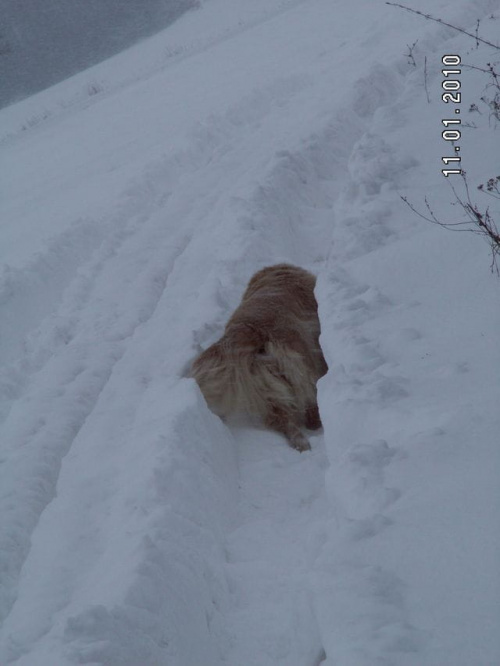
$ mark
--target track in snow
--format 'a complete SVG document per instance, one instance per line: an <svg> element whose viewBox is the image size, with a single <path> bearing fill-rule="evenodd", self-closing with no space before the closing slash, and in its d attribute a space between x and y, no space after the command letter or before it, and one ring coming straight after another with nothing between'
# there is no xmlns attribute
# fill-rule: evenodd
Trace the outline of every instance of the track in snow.
<svg viewBox="0 0 500 666"><path fill-rule="evenodd" d="M337 371L322 381L321 406L325 426L335 433L335 411L340 404L352 426L341 442L358 435L355 406L379 414L394 413L409 390L404 368L362 333L378 315L401 308L380 290L345 270L342 263L359 259L403 236L391 219L395 195L386 193L416 165L404 150L382 138L386 127L399 124L411 103L401 70L395 66L369 66L367 54L353 66L348 44L339 48L352 68L340 82L353 91L348 100L335 101L340 86L322 59L335 29L338 40L346 30L330 17L321 33L312 32L325 51L311 45L315 77L303 70L278 74L250 87L224 114L213 113L190 134L183 149L153 160L124 192L119 209L103 223L86 220L55 240L50 252L34 261L26 275L15 271L5 278L12 325L28 333L27 344L5 347L6 356L16 355L2 386L3 434L8 442L0 468L5 585L0 598L3 627L0 662L28 666L70 666L77 663L113 666L264 666L373 665L381 654L398 666L419 664L422 635L412 626L404 584L390 568L367 565L363 549L393 523L387 515L402 495L387 477L406 460L401 450L378 439L346 451L337 468L328 470L322 435L312 437L313 452L298 455L279 436L258 429L226 428L206 408L192 381L185 378L190 359L218 335L252 272L263 265L287 260L323 274L319 284L323 320L333 327L354 370L345 381L328 338L327 360ZM287 24L278 24L260 24L258 45L276 38L286 62L295 55ZM298 36L320 23L298 7L287 15ZM31 286L43 277L38 308L25 320ZM398 341L401 347L418 345L420 331L413 327ZM332 515L324 474L339 500L339 516ZM213 47L228 49L214 63L227 62L231 38ZM359 39L371 38L371 23L360 27ZM246 65L249 40L237 55ZM85 249L78 241L89 232L91 237ZM58 276L71 282L66 290L57 283ZM336 243L327 263L333 231Z"/></svg>
<svg viewBox="0 0 500 666"><path fill-rule="evenodd" d="M312 436L312 452L301 456L290 449L284 440L273 434L252 429L233 430L237 449L240 497L238 511L238 526L229 533L226 543L227 567L230 589L234 602L226 616L224 631L228 634L229 651L223 655L224 662L236 666L268 666L280 664L316 666L322 653L321 642L311 596L310 573L324 541L324 522L328 515L324 483L324 473L327 463L321 436Z"/></svg>
<svg viewBox="0 0 500 666"><path fill-rule="evenodd" d="M248 156L256 122L267 133L265 121L304 88L294 77L243 101L223 118L214 120L193 137L192 148L152 166L137 185L131 187L119 211L94 237L95 248L80 247L70 271L71 285L62 293L49 271L41 296L50 314L25 323L32 329L26 346L17 350L18 359L8 368L3 389L4 418L3 431L9 444L1 470L3 475L3 542L13 547L4 551L6 579L0 604L5 619L2 660L29 665L33 649L40 659L60 661L58 641L64 646L65 659L103 660L110 665L124 658L116 644L131 620L127 614L101 615L97 607L83 612L112 563L120 539L113 534L122 520L128 521L123 488L133 485L123 461L136 458L144 444L145 474L156 478L163 466L155 460L167 434L151 436L156 427L143 425L144 443L139 439L142 404L151 402L162 415L171 399L174 422L185 408L168 378L182 376L193 347L215 331L206 325L217 311L220 324L243 283L233 283L234 267L243 260L243 267L272 261L276 250L267 243L281 231L267 228L259 231L241 199L233 198L243 174L262 159L258 151ZM128 548L144 553L123 568L130 580L138 579L133 564L146 567L150 527L145 517L144 525L133 529ZM310 166L298 156L282 153L273 177L286 183L303 178ZM26 310L24 274L11 278L11 323ZM63 242L75 249L74 238L90 227L86 222L74 228L47 256L55 275L63 273L57 252ZM269 215L264 207L276 204L274 185L267 191L258 192L254 199L265 209L252 217ZM231 576L236 594L244 594L245 575L235 563ZM214 235L229 241L229 247L221 243L220 256L203 255L201 248L214 245ZM292 232L282 250L284 256L305 243ZM39 260L30 266L34 283L46 264ZM155 659L147 640L140 659ZM164 431L176 431L164 414L160 420ZM197 441L196 432L182 431L184 437ZM216 283L217 302L207 299ZM242 639L237 626L228 633ZM123 574L125 588L135 589ZM296 456L285 446L282 454ZM187 489L176 488L180 498ZM188 478L199 472L187 469ZM229 219L217 217L221 209Z"/></svg>

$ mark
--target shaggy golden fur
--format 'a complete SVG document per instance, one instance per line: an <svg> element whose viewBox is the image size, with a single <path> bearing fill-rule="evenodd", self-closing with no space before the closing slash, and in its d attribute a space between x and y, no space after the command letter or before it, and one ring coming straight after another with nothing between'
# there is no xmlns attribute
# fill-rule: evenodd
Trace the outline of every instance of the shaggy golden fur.
<svg viewBox="0 0 500 666"><path fill-rule="evenodd" d="M222 418L233 413L244 412L260 417L268 427L284 434L291 446L301 452L311 447L301 428L317 429L321 426L316 397L316 382L328 370L319 343L320 328L314 291L316 276L300 268L285 263L262 269L252 277L238 307L227 323L223 337L203 352L193 363L192 372L210 408Z"/></svg>

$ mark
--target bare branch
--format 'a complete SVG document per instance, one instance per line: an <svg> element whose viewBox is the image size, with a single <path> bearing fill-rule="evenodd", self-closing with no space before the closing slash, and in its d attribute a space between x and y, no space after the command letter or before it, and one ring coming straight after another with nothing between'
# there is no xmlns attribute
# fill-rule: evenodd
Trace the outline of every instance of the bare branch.
<svg viewBox="0 0 500 666"><path fill-rule="evenodd" d="M407 11L418 15L424 18L438 23L445 26L449 27L470 37L474 39L476 43L480 42L492 47L496 49L496 50L500 50L500 46L499 46L481 38L477 35L478 25L476 29L476 34L470 33L463 29L446 22L439 18L436 18L429 14L426 14L422 12L405 6L397 3L390 2L386 2L387 5L394 6L403 9Z"/></svg>
<svg viewBox="0 0 500 666"><path fill-rule="evenodd" d="M414 66L414 67L418 67L417 66L414 55L413 56L413 51L416 46L418 42L418 40L416 40L411 46L407 44L408 52L409 53L405 55L408 59L408 64L410 64Z"/></svg>
<svg viewBox="0 0 500 666"><path fill-rule="evenodd" d="M472 204L468 182L464 171L462 175L465 189L466 197L465 202L458 194L454 186L450 183L452 189L457 203L466 214L467 220L459 222L444 222L440 220L433 211L427 198L424 198L425 206L427 210L427 215L421 212L403 196L400 197L409 207L413 212L423 219L434 224L453 231L464 231L482 236L487 240L490 246L492 259L491 264L491 270L496 272L500 277L500 272L497 261L500 256L500 234L488 208L482 213L476 204ZM481 185L478 189L482 189ZM493 181L496 179L489 179Z"/></svg>
<svg viewBox="0 0 500 666"><path fill-rule="evenodd" d="M428 87L427 68L427 56L425 56L424 61L424 85L428 103L430 104L431 103L429 91Z"/></svg>
<svg viewBox="0 0 500 666"><path fill-rule="evenodd" d="M477 189L486 194L500 200L500 175L495 178L491 178L487 181L486 185L486 189L484 189L484 184L480 184Z"/></svg>

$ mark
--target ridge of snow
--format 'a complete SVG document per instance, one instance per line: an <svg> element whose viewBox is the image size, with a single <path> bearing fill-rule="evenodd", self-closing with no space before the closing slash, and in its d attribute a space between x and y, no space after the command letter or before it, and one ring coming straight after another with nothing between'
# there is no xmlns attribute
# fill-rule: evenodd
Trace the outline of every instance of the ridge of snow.
<svg viewBox="0 0 500 666"><path fill-rule="evenodd" d="M245 3L233 3L231 17L215 31L228 4L212 1L171 28L180 31L209 15L212 34L227 34L151 76L149 51L136 69L149 74L88 106L78 107L5 141L5 160L11 160L5 209L22 227L8 226L1 306L8 315L1 351L6 364L1 381L1 520L0 662L22 666L162 666L375 666L494 666L500 653L495 621L499 614L499 536L494 517L498 504L498 282L487 270L487 247L465 234L449 234L417 220L400 200L399 192L431 193L445 209L449 197L439 172L441 103L426 105L421 70L412 70L400 54L408 38L393 39L395 27L419 36L420 52L437 56L429 66L430 99L439 99L441 49L466 53L468 39L384 6L384 23L375 21L382 10L365 0L334 7L327 2L260 4L256 18ZM313 451L298 456L279 436L248 425L226 427L207 408L187 370L194 355L217 337L253 271L284 259L317 272L323 350L331 369L318 386L324 434L312 437ZM463 134L463 150L475 173L493 174L494 157L483 125L474 136ZM443 4L441 9L468 26L500 9L498 1ZM481 93L472 76L463 73L463 88ZM74 81L43 94L55 101ZM62 147L53 163L41 168L54 145ZM103 66L120 73L120 55ZM24 231L33 229L33 237L20 243Z"/></svg>

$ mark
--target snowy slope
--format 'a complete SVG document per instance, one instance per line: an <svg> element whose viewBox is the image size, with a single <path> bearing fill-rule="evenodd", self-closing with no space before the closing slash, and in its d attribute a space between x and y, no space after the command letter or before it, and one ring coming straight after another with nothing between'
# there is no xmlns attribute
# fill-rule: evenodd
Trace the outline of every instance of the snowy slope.
<svg viewBox="0 0 500 666"><path fill-rule="evenodd" d="M272 666L495 666L500 663L499 400L499 280L489 269L488 246L472 235L447 232L418 219L400 199L402 193L417 205L428 195L442 215L455 215L452 191L441 174L442 139L441 56L458 52L478 66L497 56L489 46L478 49L466 36L383 3L316 0L212 0L153 39L1 113L2 271L0 278L0 461L0 663L24 666ZM277 435L247 424L228 427L209 411L188 372L191 359L218 336L254 270L286 259L317 272L323 350L331 369L318 386L324 433L312 437L312 451L299 455ZM498 39L499 0L417 1L411 7L432 12L473 32L479 19L486 39ZM464 163L475 186L498 171L496 136L485 114L461 139ZM471 71L463 71L464 108L480 98L483 84ZM417 40L415 68L403 54ZM429 99L424 92L423 57L427 55Z"/></svg>

